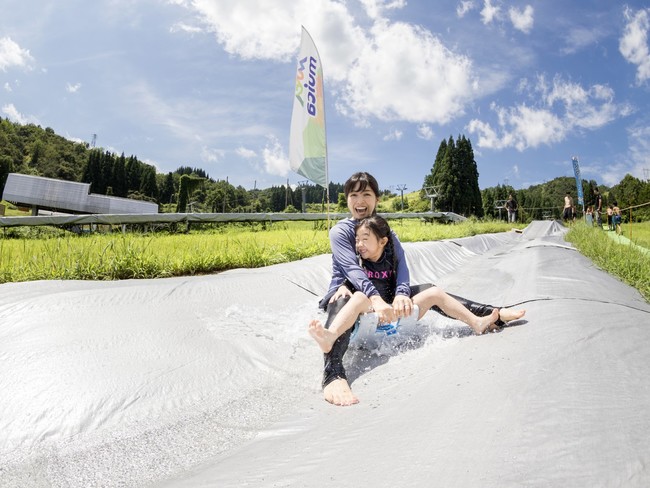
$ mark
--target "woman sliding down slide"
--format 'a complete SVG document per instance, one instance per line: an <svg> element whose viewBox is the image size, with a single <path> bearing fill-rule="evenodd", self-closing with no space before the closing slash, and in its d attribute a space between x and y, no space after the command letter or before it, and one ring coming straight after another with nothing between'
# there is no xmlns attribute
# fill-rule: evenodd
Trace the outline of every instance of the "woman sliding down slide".
<svg viewBox="0 0 650 488"><path fill-rule="evenodd" d="M523 317L526 310L516 310L481 304L447 293L432 284L409 286L409 273L401 243L384 219L375 215L379 192L377 180L370 174L363 172L352 175L345 184L344 190L352 217L338 222L329 233L333 258L333 275L328 292L320 303L320 307L329 313L324 327L317 319L309 323L309 331L324 353L325 366L324 370L323 389L325 400L336 405L351 405L359 402L350 389L342 362L350 340L351 329L360 314L370 311L376 312L380 323L385 324L410 315L415 304L419 307L420 318L430 309L467 323L477 335L494 329L503 323Z"/></svg>

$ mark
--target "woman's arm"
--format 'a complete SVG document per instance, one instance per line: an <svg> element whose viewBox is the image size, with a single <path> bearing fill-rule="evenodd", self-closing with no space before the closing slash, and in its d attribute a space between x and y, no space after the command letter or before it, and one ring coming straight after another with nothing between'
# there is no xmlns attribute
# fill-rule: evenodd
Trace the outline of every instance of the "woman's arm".
<svg viewBox="0 0 650 488"><path fill-rule="evenodd" d="M410 298L410 274L406 260L405 253L397 235L393 231L392 235L395 258L397 265L396 288L396 295L404 295Z"/></svg>
<svg viewBox="0 0 650 488"><path fill-rule="evenodd" d="M373 309L382 323L389 323L393 321L395 316L392 306L383 300L376 288L368 278L367 274L358 263L355 246L355 223L350 220L340 222L330 230L330 241L333 257L333 283L337 280L343 282L346 278L354 288L362 292L370 299Z"/></svg>
<svg viewBox="0 0 650 488"><path fill-rule="evenodd" d="M344 279L348 280L356 290L363 292L366 296L371 297L379 294L374 286L358 263L355 247L354 228L354 223L351 221L342 221L331 229L330 234L330 242L333 258L333 279L336 278L341 281L338 285L342 284Z"/></svg>

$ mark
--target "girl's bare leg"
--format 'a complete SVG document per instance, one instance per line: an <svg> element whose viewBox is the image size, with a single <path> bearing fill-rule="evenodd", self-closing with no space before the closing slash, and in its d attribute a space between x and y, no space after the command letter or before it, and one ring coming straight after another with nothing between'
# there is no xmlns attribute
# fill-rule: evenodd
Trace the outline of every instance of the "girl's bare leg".
<svg viewBox="0 0 650 488"><path fill-rule="evenodd" d="M333 321L329 329L325 329L319 320L312 320L309 324L309 332L324 353L330 352L334 343L340 336L354 325L359 314L367 312L370 306L370 300L361 292L355 292L350 299L336 316Z"/></svg>
<svg viewBox="0 0 650 488"><path fill-rule="evenodd" d="M519 309L503 308L499 310L499 318L504 322L508 322L514 320L520 319L525 315L526 311L525 309Z"/></svg>
<svg viewBox="0 0 650 488"><path fill-rule="evenodd" d="M499 309L494 309L490 315L483 317L476 316L457 300L446 293L438 287L431 287L414 296L413 303L419 306L420 314L420 318L434 305L438 306L447 315L462 321L471 327L475 334L480 335L487 331L496 328L495 323L499 318Z"/></svg>

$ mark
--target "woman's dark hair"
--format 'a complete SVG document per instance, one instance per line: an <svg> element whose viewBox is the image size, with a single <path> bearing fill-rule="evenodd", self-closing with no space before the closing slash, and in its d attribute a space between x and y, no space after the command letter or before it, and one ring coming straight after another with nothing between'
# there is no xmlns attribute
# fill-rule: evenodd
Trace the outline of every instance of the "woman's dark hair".
<svg viewBox="0 0 650 488"><path fill-rule="evenodd" d="M345 197L347 198L350 192L356 191L363 192L368 186L374 192L376 197L380 195L378 183L376 179L373 176L366 172L356 172L345 182L344 189Z"/></svg>

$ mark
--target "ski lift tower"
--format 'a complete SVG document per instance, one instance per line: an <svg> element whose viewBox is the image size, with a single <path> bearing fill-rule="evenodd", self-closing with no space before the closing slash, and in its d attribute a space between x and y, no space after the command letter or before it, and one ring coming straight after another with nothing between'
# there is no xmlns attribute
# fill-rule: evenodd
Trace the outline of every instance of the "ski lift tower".
<svg viewBox="0 0 650 488"><path fill-rule="evenodd" d="M432 185L433 186L427 186L423 187L424 190L427 197L430 199L431 203L431 212L435 211L434 201L439 195L440 188L441 187Z"/></svg>
<svg viewBox="0 0 650 488"><path fill-rule="evenodd" d="M508 200L495 200L494 205L495 210L498 210L499 218L500 221L502 219L501 212L505 207L506 201Z"/></svg>
<svg viewBox="0 0 650 488"><path fill-rule="evenodd" d="M301 191L302 198L301 203L301 211L302 213L306 213L306 196L305 191L307 186L309 182L306 180L302 180L304 181L299 181L297 184Z"/></svg>

